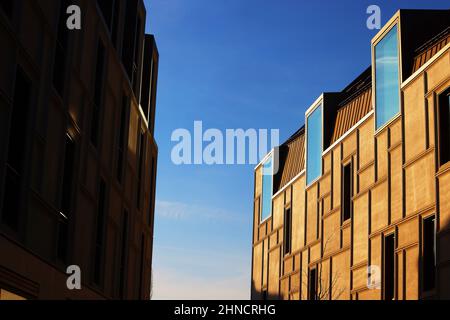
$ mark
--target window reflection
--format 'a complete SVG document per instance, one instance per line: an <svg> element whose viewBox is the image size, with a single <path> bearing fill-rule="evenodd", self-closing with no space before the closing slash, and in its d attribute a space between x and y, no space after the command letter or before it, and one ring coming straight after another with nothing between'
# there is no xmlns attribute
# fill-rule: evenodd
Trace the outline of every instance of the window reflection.
<svg viewBox="0 0 450 320"><path fill-rule="evenodd" d="M375 75L376 79L375 83L376 89L376 125L377 129L385 124L397 114L399 113L399 74L398 51L397 26L394 26L384 38L375 46Z"/></svg>
<svg viewBox="0 0 450 320"><path fill-rule="evenodd" d="M322 114L322 105L320 105L308 116L307 121L307 167L306 171L307 177L307 185L311 184L315 180L320 177L322 170Z"/></svg>
<svg viewBox="0 0 450 320"><path fill-rule="evenodd" d="M272 204L273 187L272 185L273 181L272 176L273 178L273 156L270 156L268 160L263 164L262 175L263 173L262 180L262 204L261 221L265 220L271 216Z"/></svg>

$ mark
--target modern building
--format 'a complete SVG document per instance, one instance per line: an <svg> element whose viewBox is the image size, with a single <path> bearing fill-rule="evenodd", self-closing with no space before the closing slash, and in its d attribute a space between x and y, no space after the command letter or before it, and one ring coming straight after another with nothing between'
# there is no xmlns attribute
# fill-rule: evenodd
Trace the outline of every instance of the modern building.
<svg viewBox="0 0 450 320"><path fill-rule="evenodd" d="M399 10L371 41L372 65L341 92L322 94L306 111L304 126L283 144L270 152L255 169L254 182L254 207L252 281L252 299L272 299L311 300L346 299L359 300L450 299L450 14L450 10Z"/></svg>
<svg viewBox="0 0 450 320"><path fill-rule="evenodd" d="M149 299L151 288L152 248L157 156L158 151L154 136L154 126L158 64L158 53L153 35L145 35L146 10L142 0L1 0L0 6L0 299ZM80 29L69 30L66 21L78 13L72 5L78 6L81 19ZM68 290L68 276L80 274L81 289ZM80 273L66 273L69 266L79 267Z"/></svg>

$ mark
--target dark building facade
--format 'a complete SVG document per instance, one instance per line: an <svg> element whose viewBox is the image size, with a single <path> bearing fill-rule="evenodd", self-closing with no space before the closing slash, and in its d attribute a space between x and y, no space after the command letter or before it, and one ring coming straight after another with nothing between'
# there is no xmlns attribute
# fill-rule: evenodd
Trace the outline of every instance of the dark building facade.
<svg viewBox="0 0 450 320"><path fill-rule="evenodd" d="M154 139L154 124L158 70L158 53L154 37L145 33L146 10L142 0L1 0L0 5L0 279L0 299L149 299L151 290L152 247L157 159L157 145ZM69 30L66 24L68 18L67 7L75 5L81 9L81 30ZM69 290L67 268L74 265L81 270L81 289Z"/></svg>

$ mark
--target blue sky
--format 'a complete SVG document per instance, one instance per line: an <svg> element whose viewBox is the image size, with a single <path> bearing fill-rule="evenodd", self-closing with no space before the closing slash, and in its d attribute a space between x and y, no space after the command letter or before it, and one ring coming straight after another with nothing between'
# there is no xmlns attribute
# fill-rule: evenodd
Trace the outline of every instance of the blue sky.
<svg viewBox="0 0 450 320"><path fill-rule="evenodd" d="M374 3L380 6L383 24L400 8L448 8L448 0L422 1L415 0L389 1L344 0L336 1L317 0L313 1L286 0L276 1L232 0L146 0L147 16L147 32L155 34L160 56L156 122L156 138L159 148L153 267L154 283L154 299L248 299L250 295L253 177L253 165L177 166L172 163L170 156L175 143L170 141L172 132L177 128L193 129L194 121L202 120L204 128L231 129L280 129L280 140L284 141L304 123L304 112L323 91L339 91L370 65L370 41L377 31L366 28L366 8Z"/></svg>

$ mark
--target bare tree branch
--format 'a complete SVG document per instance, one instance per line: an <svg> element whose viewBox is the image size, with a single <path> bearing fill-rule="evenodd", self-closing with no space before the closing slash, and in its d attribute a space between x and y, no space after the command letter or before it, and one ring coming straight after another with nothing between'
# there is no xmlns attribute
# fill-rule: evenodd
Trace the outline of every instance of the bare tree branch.
<svg viewBox="0 0 450 320"><path fill-rule="evenodd" d="M327 248L331 241L337 232L333 232L326 240L322 248L321 256L321 260L317 266L317 291L316 289L315 299L320 300L333 300L338 299L345 292L345 288L338 288L338 284L340 276L340 273L337 271L332 274L329 274L329 279L324 279L323 264L324 264L323 257L327 250ZM309 267L307 271L301 270L302 278L302 285L307 288L307 299L309 299L308 294L309 284ZM300 296L302 299L302 292L300 292ZM325 280L327 280L325 284Z"/></svg>

